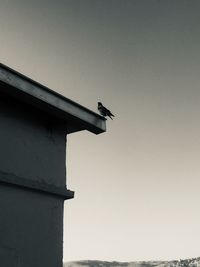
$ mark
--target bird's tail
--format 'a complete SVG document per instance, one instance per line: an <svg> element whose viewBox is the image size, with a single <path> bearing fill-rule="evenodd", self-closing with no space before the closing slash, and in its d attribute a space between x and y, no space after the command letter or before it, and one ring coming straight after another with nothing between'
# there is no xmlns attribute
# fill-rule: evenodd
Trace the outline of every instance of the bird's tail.
<svg viewBox="0 0 200 267"><path fill-rule="evenodd" d="M109 118L113 120L112 116L115 116L113 115L109 115Z"/></svg>
<svg viewBox="0 0 200 267"><path fill-rule="evenodd" d="M111 113L110 115L113 117L115 117L115 115Z"/></svg>

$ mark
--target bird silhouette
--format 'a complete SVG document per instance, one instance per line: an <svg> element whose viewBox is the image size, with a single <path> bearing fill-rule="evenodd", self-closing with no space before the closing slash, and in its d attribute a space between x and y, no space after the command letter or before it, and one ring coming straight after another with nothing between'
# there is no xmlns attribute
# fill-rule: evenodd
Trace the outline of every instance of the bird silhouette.
<svg viewBox="0 0 200 267"><path fill-rule="evenodd" d="M111 113L110 109L109 111L106 107L105 108L101 102L98 102L98 109L101 115L105 117L107 116L113 120L112 116L113 117L116 117Z"/></svg>

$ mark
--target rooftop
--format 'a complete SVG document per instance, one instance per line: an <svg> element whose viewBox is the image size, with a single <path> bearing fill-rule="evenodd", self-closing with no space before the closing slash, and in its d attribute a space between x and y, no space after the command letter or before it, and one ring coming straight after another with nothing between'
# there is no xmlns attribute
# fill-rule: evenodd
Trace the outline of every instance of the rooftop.
<svg viewBox="0 0 200 267"><path fill-rule="evenodd" d="M67 133L71 133L83 130L87 130L93 133L98 134L106 131L106 119L98 114L75 102L65 97L33 80L10 68L5 65L0 63L0 91L4 92L29 104L40 110L51 114L61 119L66 122L66 127Z"/></svg>

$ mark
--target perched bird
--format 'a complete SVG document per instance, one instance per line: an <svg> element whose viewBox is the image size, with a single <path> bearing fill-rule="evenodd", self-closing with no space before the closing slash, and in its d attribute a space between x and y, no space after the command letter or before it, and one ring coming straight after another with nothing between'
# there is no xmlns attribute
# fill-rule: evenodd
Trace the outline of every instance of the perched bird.
<svg viewBox="0 0 200 267"><path fill-rule="evenodd" d="M111 111L107 109L107 108L103 106L101 102L98 102L98 109L101 115L105 117L107 116L111 118L113 120L112 116L113 118L114 116L111 112Z"/></svg>

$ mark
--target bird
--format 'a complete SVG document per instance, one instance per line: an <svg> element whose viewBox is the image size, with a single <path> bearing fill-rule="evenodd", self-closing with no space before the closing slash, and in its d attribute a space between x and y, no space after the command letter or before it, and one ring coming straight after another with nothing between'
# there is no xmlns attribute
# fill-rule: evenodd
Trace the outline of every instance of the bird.
<svg viewBox="0 0 200 267"><path fill-rule="evenodd" d="M114 120L113 119L112 117L116 117L111 113L110 109L109 111L106 107L105 108L101 102L98 102L98 107L97 108L102 116L106 117L107 115L110 119Z"/></svg>

